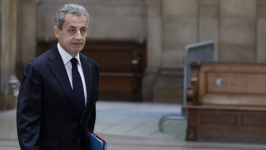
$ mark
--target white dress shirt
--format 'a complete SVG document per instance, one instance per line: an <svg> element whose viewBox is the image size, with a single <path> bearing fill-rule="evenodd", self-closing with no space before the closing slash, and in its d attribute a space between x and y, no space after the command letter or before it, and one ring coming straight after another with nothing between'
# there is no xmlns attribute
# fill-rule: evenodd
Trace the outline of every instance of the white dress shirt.
<svg viewBox="0 0 266 150"><path fill-rule="evenodd" d="M73 89L72 76L72 65L71 61L70 61L73 57L62 48L59 43L57 45L59 52L61 56L67 72L69 79L72 89ZM78 60L77 68L78 66L78 70L82 80L84 92L85 101L85 105L86 107L87 99L87 95L86 84L83 72L82 65L80 59L79 54L79 52L75 58Z"/></svg>

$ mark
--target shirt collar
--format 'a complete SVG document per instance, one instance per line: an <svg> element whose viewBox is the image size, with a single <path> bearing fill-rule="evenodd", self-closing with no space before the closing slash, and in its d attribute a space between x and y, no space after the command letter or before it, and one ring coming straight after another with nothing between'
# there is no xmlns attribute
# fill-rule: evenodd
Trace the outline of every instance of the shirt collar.
<svg viewBox="0 0 266 150"><path fill-rule="evenodd" d="M62 58L64 65L66 65L73 57L63 49L59 43L57 44L58 50ZM75 58L78 60L78 64L81 64L80 61L79 53L78 53Z"/></svg>

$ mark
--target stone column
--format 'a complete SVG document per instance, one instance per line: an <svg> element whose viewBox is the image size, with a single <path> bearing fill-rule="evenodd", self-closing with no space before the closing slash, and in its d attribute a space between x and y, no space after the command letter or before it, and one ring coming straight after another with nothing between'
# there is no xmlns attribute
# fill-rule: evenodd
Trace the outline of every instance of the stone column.
<svg viewBox="0 0 266 150"><path fill-rule="evenodd" d="M198 42L198 10L199 12L198 6L199 0L164 0L162 6L163 4L163 63L162 67L165 68L174 69L183 68L183 64L184 50L186 45L191 44Z"/></svg>
<svg viewBox="0 0 266 150"><path fill-rule="evenodd" d="M199 42L213 40L215 44L215 59L217 62L218 56L219 40L219 20L220 4L220 0L199 0L199 36Z"/></svg>
<svg viewBox="0 0 266 150"><path fill-rule="evenodd" d="M19 85L20 84L19 81L16 76L16 61L17 43L17 0L10 0L11 3L10 8L10 19L9 23L10 23L9 27L9 32L10 36L9 39L10 46L9 51L9 70L8 89L8 94L9 96L7 106L8 109L13 108L14 108L16 103L16 99L18 95Z"/></svg>
<svg viewBox="0 0 266 150"><path fill-rule="evenodd" d="M256 62L256 6L256 0L221 0L220 9L220 17L221 21L220 26L220 40L219 57L219 61L234 62Z"/></svg>
<svg viewBox="0 0 266 150"><path fill-rule="evenodd" d="M162 40L163 44L162 49L162 64L160 68L160 71L156 80L153 91L153 101L157 103L176 103L183 104L183 71L184 53L185 45L195 43L198 41L198 0L163 0L162 3L162 34Z"/></svg>
<svg viewBox="0 0 266 150"><path fill-rule="evenodd" d="M0 84L1 82L0 101L0 110L6 109L6 106L7 100L6 96L8 92L8 83L7 83L9 75L9 57L8 53L10 45L9 47L9 15L10 1L8 0L2 0L1 2L2 18L1 22L2 26L1 31L2 29L1 46L1 77Z"/></svg>
<svg viewBox="0 0 266 150"><path fill-rule="evenodd" d="M148 31L147 40L148 38L147 49L147 57L148 55L147 62L147 66L143 80L142 85L143 100L145 101L149 101L153 99L153 88L162 60L162 31L162 27L161 8L162 4L161 0L147 0L147 10L148 28L147 26Z"/></svg>
<svg viewBox="0 0 266 150"><path fill-rule="evenodd" d="M18 20L18 21L20 25L19 31L20 29L18 40L20 41L18 49L21 53L20 58L20 62L17 64L22 67L18 70L22 75L24 71L25 70L28 63L33 60L36 56L36 38L37 32L36 34L37 28L37 11L38 7L37 2L39 1L33 0L23 0L21 1L20 2L20 8L19 8L21 12L19 15L20 16ZM51 13L56 13L48 9L40 13L44 13L48 15ZM51 24L51 31L54 24ZM53 21L53 17L51 20ZM43 31L41 32L45 32L47 31Z"/></svg>
<svg viewBox="0 0 266 150"><path fill-rule="evenodd" d="M257 25L257 43L256 62L261 63L266 63L266 1L264 0L257 0L257 21L256 19Z"/></svg>
<svg viewBox="0 0 266 150"><path fill-rule="evenodd" d="M0 109L11 109L15 107L16 96L19 83L15 75L16 47L16 14L17 16L16 8L17 0L2 0L2 31L2 35L1 62L1 80Z"/></svg>

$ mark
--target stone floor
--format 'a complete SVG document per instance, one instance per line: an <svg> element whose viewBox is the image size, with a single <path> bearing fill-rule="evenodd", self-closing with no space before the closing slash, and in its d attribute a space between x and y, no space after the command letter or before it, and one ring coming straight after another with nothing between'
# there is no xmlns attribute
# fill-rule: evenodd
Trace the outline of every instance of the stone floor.
<svg viewBox="0 0 266 150"><path fill-rule="evenodd" d="M158 132L158 123L160 118L164 115L180 112L180 107L177 105L166 105L135 103L99 103L97 109L97 117L95 129L95 133L99 133L117 135L142 137L164 139L174 139L172 138L183 140L185 136L186 121L182 120L176 121L169 121L165 122L165 129L164 133Z"/></svg>
<svg viewBox="0 0 266 150"><path fill-rule="evenodd" d="M95 133L97 134L108 142L108 150L266 150L266 145L245 144L219 143L207 142L209 143L197 142L185 142L185 137L186 121L182 120L174 121L167 121L164 127L165 131L164 133L158 132L158 121L162 116L168 114L177 113L181 110L179 105L169 105L155 104L139 103L99 102L97 102L97 117L95 129ZM15 110L0 112L0 150L19 150L16 134L15 117Z"/></svg>

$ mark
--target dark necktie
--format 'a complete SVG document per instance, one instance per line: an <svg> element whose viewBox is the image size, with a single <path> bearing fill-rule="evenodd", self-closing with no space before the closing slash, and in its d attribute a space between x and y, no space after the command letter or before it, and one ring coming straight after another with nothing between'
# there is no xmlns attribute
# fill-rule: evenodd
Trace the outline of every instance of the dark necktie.
<svg viewBox="0 0 266 150"><path fill-rule="evenodd" d="M81 77L78 71L77 64L78 64L78 60L76 58L72 58L71 60L72 66L72 75L73 91L77 101L76 104L79 115L81 116L84 110L85 106L85 102L84 91L82 82Z"/></svg>

